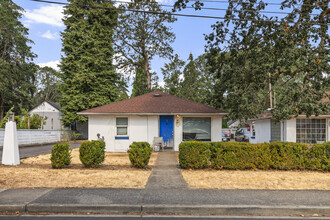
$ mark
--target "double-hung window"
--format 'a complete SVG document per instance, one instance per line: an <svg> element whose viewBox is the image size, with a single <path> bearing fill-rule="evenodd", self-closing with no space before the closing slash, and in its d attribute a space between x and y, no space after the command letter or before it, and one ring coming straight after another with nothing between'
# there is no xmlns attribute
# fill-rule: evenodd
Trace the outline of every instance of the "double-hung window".
<svg viewBox="0 0 330 220"><path fill-rule="evenodd" d="M119 136L127 136L128 134L128 118L126 117L117 117L116 120L116 135Z"/></svg>

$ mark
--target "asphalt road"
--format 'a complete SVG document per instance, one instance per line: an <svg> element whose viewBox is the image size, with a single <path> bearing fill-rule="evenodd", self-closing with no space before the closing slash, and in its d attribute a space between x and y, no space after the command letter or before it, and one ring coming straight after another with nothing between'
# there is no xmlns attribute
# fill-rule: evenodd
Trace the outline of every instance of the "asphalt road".
<svg viewBox="0 0 330 220"><path fill-rule="evenodd" d="M50 153L52 148L55 145L53 144L49 144L45 145L40 145L25 147L20 147L19 151L20 155L20 158L25 158L35 156L37 155ZM80 146L80 143L72 143L70 144L71 148L76 148ZM2 147L0 150L0 160L2 160Z"/></svg>
<svg viewBox="0 0 330 220"><path fill-rule="evenodd" d="M105 215L101 215L103 216L97 215L47 215L49 216L41 215L31 215L13 216L3 215L5 216L0 216L0 220L31 220L35 219L40 220L76 220L80 219L85 220L91 220L89 219L100 220L112 219L127 220L139 219L152 220L242 220L248 220L252 219L263 220L281 220L285 219L294 220L321 220L330 219L330 218L319 218L311 217L313 218L297 217L277 217L267 216L263 217L255 216L227 216L219 217L213 216L215 217L185 216L127 216Z"/></svg>

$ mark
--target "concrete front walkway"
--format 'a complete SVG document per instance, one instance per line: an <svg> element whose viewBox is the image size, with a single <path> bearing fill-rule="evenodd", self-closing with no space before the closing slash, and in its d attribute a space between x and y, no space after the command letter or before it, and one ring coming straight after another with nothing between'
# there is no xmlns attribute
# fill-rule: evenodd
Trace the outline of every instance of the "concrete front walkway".
<svg viewBox="0 0 330 220"><path fill-rule="evenodd" d="M163 152L159 152L157 161L150 177L149 178L146 188L146 190L165 189L188 189L187 185L182 176L178 166L177 156L175 151L168 150L168 151Z"/></svg>

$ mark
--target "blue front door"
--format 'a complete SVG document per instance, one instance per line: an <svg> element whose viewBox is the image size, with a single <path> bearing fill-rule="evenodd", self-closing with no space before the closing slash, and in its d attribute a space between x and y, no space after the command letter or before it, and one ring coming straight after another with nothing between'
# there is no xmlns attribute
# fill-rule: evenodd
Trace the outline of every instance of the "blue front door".
<svg viewBox="0 0 330 220"><path fill-rule="evenodd" d="M159 136L162 137L163 137L163 140L166 148L167 147L172 143L173 143L173 133L174 117L171 115L167 116L160 116L160 127Z"/></svg>

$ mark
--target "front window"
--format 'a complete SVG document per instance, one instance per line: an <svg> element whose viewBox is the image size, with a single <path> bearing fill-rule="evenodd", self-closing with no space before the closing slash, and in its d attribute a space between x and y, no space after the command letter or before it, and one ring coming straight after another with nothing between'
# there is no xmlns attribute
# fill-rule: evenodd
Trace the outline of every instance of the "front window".
<svg viewBox="0 0 330 220"><path fill-rule="evenodd" d="M211 141L211 118L209 117L183 117L183 141L195 140L202 141Z"/></svg>
<svg viewBox="0 0 330 220"><path fill-rule="evenodd" d="M117 131L117 135L128 135L128 118L126 117L121 117L119 118L120 117L116 118L116 125Z"/></svg>
<svg viewBox="0 0 330 220"><path fill-rule="evenodd" d="M318 141L322 142L326 141L326 120L324 119L296 119L296 142L301 143L317 143Z"/></svg>

